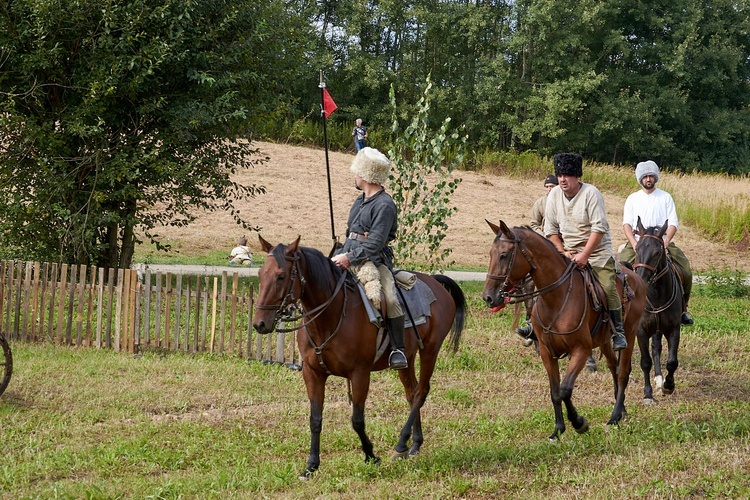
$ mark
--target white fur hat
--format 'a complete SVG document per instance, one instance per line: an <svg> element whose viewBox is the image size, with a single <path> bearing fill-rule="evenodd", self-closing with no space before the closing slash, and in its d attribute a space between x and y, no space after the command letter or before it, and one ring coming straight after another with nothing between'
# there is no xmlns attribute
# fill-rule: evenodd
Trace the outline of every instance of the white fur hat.
<svg viewBox="0 0 750 500"><path fill-rule="evenodd" d="M658 165L653 161L649 160L647 161L638 163L635 171L635 175L639 184L641 184L642 178L649 175L654 176L656 182L659 180L659 170Z"/></svg>
<svg viewBox="0 0 750 500"><path fill-rule="evenodd" d="M358 152L353 161L350 168L351 172L370 183L383 185L388 180L391 162L385 155L376 149L369 147L364 147Z"/></svg>

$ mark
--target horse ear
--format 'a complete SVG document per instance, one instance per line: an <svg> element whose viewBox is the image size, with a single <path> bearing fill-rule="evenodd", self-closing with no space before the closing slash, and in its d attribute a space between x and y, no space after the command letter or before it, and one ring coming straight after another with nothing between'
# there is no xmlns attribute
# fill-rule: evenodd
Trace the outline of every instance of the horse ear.
<svg viewBox="0 0 750 500"><path fill-rule="evenodd" d="M658 236L661 237L665 234L669 226L669 222L667 219L660 229L658 233Z"/></svg>
<svg viewBox="0 0 750 500"><path fill-rule="evenodd" d="M296 240L291 243L287 246L286 253L288 255L292 255L296 253L298 249L298 247L301 237L301 235L299 235Z"/></svg>
<svg viewBox="0 0 750 500"><path fill-rule="evenodd" d="M638 216L636 230L639 235L643 235L644 232L645 234L645 229L642 224L640 216Z"/></svg>
<svg viewBox="0 0 750 500"><path fill-rule="evenodd" d="M273 245L266 241L260 234L258 235L260 244L263 251L267 253L273 248Z"/></svg>
<svg viewBox="0 0 750 500"><path fill-rule="evenodd" d="M504 221L500 220L500 230L506 238L511 240L515 239L515 236L505 223Z"/></svg>
<svg viewBox="0 0 750 500"><path fill-rule="evenodd" d="M499 226L496 225L489 221L490 220L485 219L485 220L490 227L496 235L497 235L500 230Z"/></svg>

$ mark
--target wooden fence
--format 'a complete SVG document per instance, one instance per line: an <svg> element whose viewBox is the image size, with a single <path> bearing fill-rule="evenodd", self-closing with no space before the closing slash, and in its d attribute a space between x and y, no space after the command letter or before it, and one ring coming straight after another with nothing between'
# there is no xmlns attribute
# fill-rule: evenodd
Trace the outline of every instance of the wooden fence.
<svg viewBox="0 0 750 500"><path fill-rule="evenodd" d="M133 269L112 269L52 263L12 261L0 261L0 326L9 339L30 342L51 342L63 345L88 346L132 353L154 350L167 350L235 355L266 361L297 364L297 353L293 335L260 336L252 330L253 304L253 281L234 272L231 278L225 270L221 276L198 276L146 271L141 275Z"/></svg>

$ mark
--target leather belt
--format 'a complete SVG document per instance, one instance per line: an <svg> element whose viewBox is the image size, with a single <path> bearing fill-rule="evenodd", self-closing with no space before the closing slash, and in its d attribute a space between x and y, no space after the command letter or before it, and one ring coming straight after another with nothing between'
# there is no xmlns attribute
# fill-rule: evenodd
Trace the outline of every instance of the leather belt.
<svg viewBox="0 0 750 500"><path fill-rule="evenodd" d="M354 240L358 241L363 242L367 240L367 236L353 232L350 232L348 238Z"/></svg>

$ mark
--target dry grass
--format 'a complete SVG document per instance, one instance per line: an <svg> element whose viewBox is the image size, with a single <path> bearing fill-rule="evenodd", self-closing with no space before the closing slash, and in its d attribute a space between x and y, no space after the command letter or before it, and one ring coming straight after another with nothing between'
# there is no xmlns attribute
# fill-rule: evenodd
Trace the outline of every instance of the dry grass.
<svg viewBox="0 0 750 500"><path fill-rule="evenodd" d="M238 182L263 184L268 193L239 206L241 212L251 223L261 226L263 237L272 243L289 242L301 235L303 244L317 248L327 253L332 244L332 236L325 159L323 150L261 142L255 144L271 159L268 163L237 175ZM463 179L452 199L459 210L449 221L450 228L444 244L453 250L452 257L460 268L486 269L492 234L484 219L496 222L501 218L510 226L527 224L531 205L535 199L544 194L541 179L517 179L479 172L456 172ZM196 222L185 228L164 228L159 232L180 254L227 254L241 235L228 213L199 214ZM692 227L682 226L675 241L690 258L695 271L732 269L750 272L750 253L704 238ZM683 175L664 173L662 187L673 190L677 204L682 199L708 199L713 192L719 201L734 200L747 206L750 183L748 179L736 180L721 176ZM333 199L335 234L342 237L349 208L357 194L349 168L353 155L331 151L329 155ZM613 229L613 241L616 246L626 241L620 228L625 198L604 191L610 225ZM256 236L249 233L250 246L256 253L260 249ZM140 247L136 258L144 258L150 251Z"/></svg>

